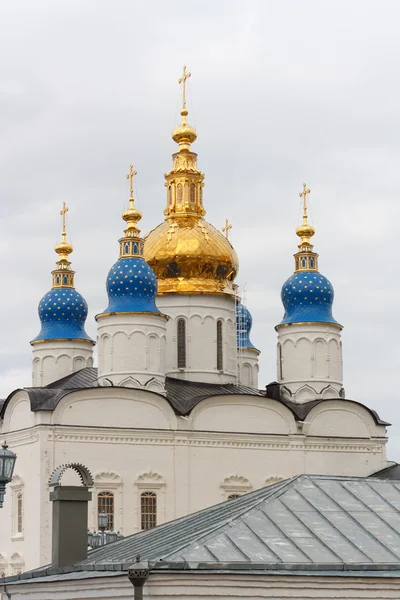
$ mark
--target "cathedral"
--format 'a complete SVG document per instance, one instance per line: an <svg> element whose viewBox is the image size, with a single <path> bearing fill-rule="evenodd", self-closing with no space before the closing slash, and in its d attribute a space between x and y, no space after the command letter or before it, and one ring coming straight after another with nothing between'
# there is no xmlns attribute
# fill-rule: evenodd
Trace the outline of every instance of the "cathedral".
<svg viewBox="0 0 400 600"><path fill-rule="evenodd" d="M229 223L221 233L205 219L207 202L203 194L205 176L197 167L197 155L192 148L198 133L189 123L186 102L186 81L190 74L183 69L181 122L171 135L177 146L169 173L165 175L166 205L161 223L143 237L140 230L141 213L135 208L132 165L127 176L130 190L129 207L123 214L124 230L119 242L119 255L109 271L106 282L108 303L97 317L97 341L91 340L84 329L89 307L76 289L66 222L67 207L63 204L61 241L54 247L57 256L51 288L39 302L40 331L32 341L32 387L14 390L0 405L0 433L18 456L14 477L7 489L4 506L0 511L0 575L10 575L51 562L51 513L48 480L55 467L73 462L86 464L94 478L93 498L89 505L89 526L97 530L98 513L108 514L108 529L118 531L124 536L188 514L297 474L368 476L386 467L386 422L360 402L346 399L343 383L341 325L333 315L334 290L329 280L319 271L319 258L313 247L314 228L308 223L307 200L310 191L305 184L302 191L303 213L294 260L294 273L282 284L282 319L277 325L277 378L273 383L258 382L260 352L251 342L252 317L248 308L242 304L237 283L238 257L229 239ZM97 344L98 368L94 367L94 346Z"/></svg>

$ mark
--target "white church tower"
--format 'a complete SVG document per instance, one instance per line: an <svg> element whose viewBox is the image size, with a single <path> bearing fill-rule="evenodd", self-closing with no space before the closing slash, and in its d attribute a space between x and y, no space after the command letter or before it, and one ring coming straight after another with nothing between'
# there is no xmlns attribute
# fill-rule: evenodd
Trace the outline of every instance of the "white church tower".
<svg viewBox="0 0 400 600"><path fill-rule="evenodd" d="M258 389L258 383L259 363L258 359L260 352L253 344L250 339L250 334L252 326L252 316L248 308L237 298L236 312L237 340L237 356L238 382L243 385Z"/></svg>
<svg viewBox="0 0 400 600"><path fill-rule="evenodd" d="M281 296L285 310L284 319L275 327L278 334L277 356L278 380L283 397L299 403L317 399L325 399L343 397L342 352L341 332L342 326L333 318L332 309L334 291L330 281L318 271L318 255L313 250L311 239L315 232L314 228L308 223L307 212L307 195L310 191L304 183L300 195L303 199L303 224L295 231L301 240L298 251L295 255L295 273L283 284Z"/></svg>
<svg viewBox="0 0 400 600"><path fill-rule="evenodd" d="M141 237L137 224L142 217L141 213L134 207L133 186L133 178L136 173L130 164L130 171L127 177L130 181L130 194L129 207L122 216L127 225L124 236L120 239L120 258L111 268L108 274L106 286L108 297L108 305L104 312L95 316L98 323L98 342L99 354L98 381L101 386L108 385L141 388L162 393L165 391L165 363L166 325L167 317L159 311L155 303L157 284L155 273L143 258L144 241Z"/></svg>
<svg viewBox="0 0 400 600"><path fill-rule="evenodd" d="M203 195L204 175L197 168L197 154L191 150L191 145L197 138L197 131L187 123L186 92L186 83L189 76L185 67L180 81L183 91L183 106L181 112L181 124L172 132L172 138L180 147L173 157L173 169L166 175L167 203L165 221L150 232L145 239L144 257L156 274L158 282L157 306L170 317L167 327L166 375L176 378L213 383L227 383L236 381L236 330L235 295L232 285L238 269L237 255L227 237L204 219Z"/></svg>
<svg viewBox="0 0 400 600"><path fill-rule="evenodd" d="M74 288L74 272L70 267L69 256L73 250L72 245L66 241L66 214L68 210L64 201L61 212L62 218L62 240L54 247L58 257L56 269L52 271L53 283L52 288L40 301L38 311L41 324L41 329L39 335L31 341L32 349L32 386L41 387L66 376L83 368L93 366L93 348L94 344L85 331L84 327L88 312L88 307L86 301Z"/></svg>

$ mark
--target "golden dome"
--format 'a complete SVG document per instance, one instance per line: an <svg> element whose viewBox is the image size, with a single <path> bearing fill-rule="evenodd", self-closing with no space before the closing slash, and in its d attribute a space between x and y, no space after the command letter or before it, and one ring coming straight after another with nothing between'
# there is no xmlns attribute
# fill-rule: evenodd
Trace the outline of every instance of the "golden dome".
<svg viewBox="0 0 400 600"><path fill-rule="evenodd" d="M203 206L203 186L204 174L197 169L197 154L191 150L191 145L197 138L197 131L187 123L186 94L186 80L190 75L184 66L183 76L178 82L183 84L183 106L181 112L181 124L172 132L172 138L179 146L178 152L174 153L172 170L165 175L167 192L167 205L164 213L166 217L165 221L154 229L145 237L144 258L156 274L158 281L158 293L226 294L235 295L232 285L238 270L238 259L235 251L227 238L203 218L206 212Z"/></svg>
<svg viewBox="0 0 400 600"><path fill-rule="evenodd" d="M232 284L238 270L238 258L228 239L213 226L202 218L197 216L175 218L168 218L149 233L145 238L144 255L145 260L155 271L158 281L158 294L172 293L234 294Z"/></svg>

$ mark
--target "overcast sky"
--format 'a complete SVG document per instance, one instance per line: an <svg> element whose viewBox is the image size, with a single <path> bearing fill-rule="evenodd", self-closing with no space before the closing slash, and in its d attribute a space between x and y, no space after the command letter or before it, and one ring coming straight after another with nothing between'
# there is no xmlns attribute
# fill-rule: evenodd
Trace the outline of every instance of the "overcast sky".
<svg viewBox="0 0 400 600"><path fill-rule="evenodd" d="M276 377L276 334L273 327L283 318L279 289L292 272L300 202L298 194L304 181L311 189L311 210L321 270L335 287L334 317L343 324L344 380L347 397L365 403L390 422L389 458L400 461L400 416L397 387L399 376L399 322L400 128L399 37L400 3L395 0L245 0L167 0L84 0L0 1L0 221L1 293L0 398L15 388L31 384L31 340L39 331L37 303L50 286L56 256L52 248L59 238L61 202L68 202L76 286L89 303L88 334L96 338L94 315L106 307L105 281L108 270L118 256L118 240L124 227L120 216L129 196L125 174L131 161L137 170L136 194L143 234L162 221L165 202L164 174L171 169L171 154L176 149L170 133L179 120L179 78L184 62L192 73L189 90L189 122L198 129L198 140L193 148L199 155L199 168L206 174L204 200L208 220L221 229L227 216L233 224L231 238L240 258L239 284L245 287L248 306L254 317L252 341L261 351L260 388Z"/></svg>

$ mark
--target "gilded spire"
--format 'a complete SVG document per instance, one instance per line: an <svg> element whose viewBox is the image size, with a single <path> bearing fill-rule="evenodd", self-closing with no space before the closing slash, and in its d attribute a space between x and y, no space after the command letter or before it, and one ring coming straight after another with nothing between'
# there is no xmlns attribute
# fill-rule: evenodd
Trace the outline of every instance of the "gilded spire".
<svg viewBox="0 0 400 600"><path fill-rule="evenodd" d="M318 271L318 254L313 251L313 246L311 243L311 239L315 233L315 229L308 223L307 206L307 196L311 191L304 182L303 185L303 190L298 194L303 201L303 207L302 224L296 230L296 234L300 237L301 241L298 247L299 251L294 255L295 259L295 272L302 271Z"/></svg>
<svg viewBox="0 0 400 600"><path fill-rule="evenodd" d="M133 181L137 173L134 169L132 164L130 164L129 173L125 175L129 182L130 195L129 200L129 208L123 212L122 216L128 227L124 230L125 236L120 239L120 258L139 256L143 256L143 240L140 236L140 231L137 224L142 218L142 214L134 206Z"/></svg>
<svg viewBox="0 0 400 600"><path fill-rule="evenodd" d="M190 216L199 217L204 216L206 212L203 207L202 192L204 176L197 168L197 154L191 151L191 144L197 139L197 132L187 121L188 111L186 107L187 99L187 80L191 75L184 64L182 77L177 80L182 87L182 96L181 123L172 133L172 138L179 146L178 151L173 154L173 166L171 172L165 175L167 191L167 207L164 213L167 217L175 217Z"/></svg>
<svg viewBox="0 0 400 600"><path fill-rule="evenodd" d="M67 242L67 231L66 216L69 209L64 200L60 213L62 220L62 225L61 242L55 245L55 251L59 257L56 265L56 269L52 271L53 279L53 288L60 287L67 287L74 288L74 273L70 267L69 256L72 252L73 248L71 244Z"/></svg>

